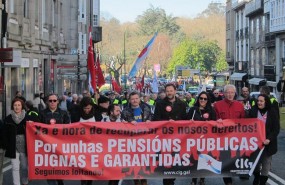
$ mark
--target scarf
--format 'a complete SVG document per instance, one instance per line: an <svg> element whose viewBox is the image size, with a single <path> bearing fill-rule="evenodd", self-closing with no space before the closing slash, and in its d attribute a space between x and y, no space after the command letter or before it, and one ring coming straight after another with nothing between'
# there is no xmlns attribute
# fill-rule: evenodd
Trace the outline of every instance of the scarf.
<svg viewBox="0 0 285 185"><path fill-rule="evenodd" d="M87 120L93 117L94 117L93 107L92 109L87 115L83 110L81 113L81 117L82 119Z"/></svg>
<svg viewBox="0 0 285 185"><path fill-rule="evenodd" d="M11 113L13 121L17 124L18 124L25 118L26 112L25 110L21 110L23 111L19 114L21 115L17 115L14 111L13 109L11 112Z"/></svg>

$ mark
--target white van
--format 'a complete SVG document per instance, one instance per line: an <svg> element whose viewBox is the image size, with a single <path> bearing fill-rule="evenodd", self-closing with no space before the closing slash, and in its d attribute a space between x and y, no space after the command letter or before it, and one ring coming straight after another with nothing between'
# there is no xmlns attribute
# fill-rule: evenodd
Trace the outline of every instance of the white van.
<svg viewBox="0 0 285 185"><path fill-rule="evenodd" d="M260 93L261 92L255 91L257 92L252 92L250 93L250 97L252 97L256 99L257 99L257 98ZM275 93L271 92L270 91L270 95L276 98L279 103L279 100L276 95Z"/></svg>

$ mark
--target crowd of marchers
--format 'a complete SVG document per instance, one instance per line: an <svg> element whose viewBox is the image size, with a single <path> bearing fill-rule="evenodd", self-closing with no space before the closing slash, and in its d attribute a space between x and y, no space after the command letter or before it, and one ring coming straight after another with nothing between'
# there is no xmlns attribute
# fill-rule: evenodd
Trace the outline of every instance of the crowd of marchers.
<svg viewBox="0 0 285 185"><path fill-rule="evenodd" d="M88 91L84 91L82 95L69 93L60 97L56 94L50 94L45 97L44 93L36 94L34 99L26 101L19 91L11 103L11 113L2 120L0 124L1 133L0 144L0 185L3 183L3 176L2 172L4 157L10 158L12 167L12 180L14 185L26 185L29 183L28 176L28 169L26 139L26 135L25 128L28 121L40 122L46 124L68 124L76 122L118 122L118 124L131 124L136 125L145 122L167 120L190 120L199 121L214 120L220 122L224 119L257 118L261 120L265 125L266 131L266 138L263 142L265 149L254 172L254 176L253 185L265 185L267 181L273 155L277 152L277 138L280 128L280 119L278 103L276 99L270 96L270 89L266 86L260 87L260 95L256 98L250 98L248 87L242 87L242 95L237 95L235 85L224 85L223 94L216 88L208 92L204 91L197 94L192 94L188 92L177 94L177 86L169 82L157 93L146 94L135 91L125 91L120 94L112 91L102 94L98 92L92 95ZM189 184L194 185L198 184L205 185L205 178L198 179L193 177ZM47 180L48 185L64 185L64 180ZM134 179L134 185L147 185L147 179ZM163 185L174 185L176 179L163 179ZM234 180L230 177L223 177L225 185L232 185ZM91 185L93 181L87 180L82 180L80 185ZM119 184L119 180L110 180L108 185L115 185Z"/></svg>

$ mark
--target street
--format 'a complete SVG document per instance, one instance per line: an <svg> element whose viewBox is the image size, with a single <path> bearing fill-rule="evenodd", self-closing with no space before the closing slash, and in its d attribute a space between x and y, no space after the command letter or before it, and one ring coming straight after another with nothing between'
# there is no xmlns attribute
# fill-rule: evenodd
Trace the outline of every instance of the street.
<svg viewBox="0 0 285 185"><path fill-rule="evenodd" d="M272 185L284 185L285 183L285 167L284 169L285 163L284 157L285 155L285 131L283 130L282 129L278 137L278 153L273 156L272 167L271 173L268 175L270 176L268 182L267 180L267 184ZM8 159L7 161L6 159L4 166L6 167L2 170L4 171L4 176L3 185L12 185L12 179L11 166ZM244 180L237 178L239 177L234 177L233 180L233 184L237 185L241 184L246 185L250 185L252 184L253 176L252 178L251 176L249 180ZM223 184L223 182L222 178L206 178L206 181L205 179L206 184L217 185ZM189 185L191 181L190 177L189 179L177 179L175 182L176 185ZM162 185L162 179L151 179L149 180L148 181L148 185ZM36 181L32 181L28 184L30 185L47 185L46 181L38 180ZM80 185L80 181L70 181L66 180L64 185ZM95 181L94 180L93 185L106 185L109 183L106 181ZM133 181L131 180L124 180L121 185L133 185Z"/></svg>

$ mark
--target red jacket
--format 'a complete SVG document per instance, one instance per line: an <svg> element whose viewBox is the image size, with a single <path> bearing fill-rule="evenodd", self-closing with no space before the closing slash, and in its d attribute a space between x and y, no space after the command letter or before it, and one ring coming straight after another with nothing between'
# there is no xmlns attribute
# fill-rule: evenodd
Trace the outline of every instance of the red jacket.
<svg viewBox="0 0 285 185"><path fill-rule="evenodd" d="M245 114L244 107L241 103L235 100L234 101L230 101L226 99L219 101L214 104L214 108L216 112L216 115L217 119L234 119L245 118Z"/></svg>

